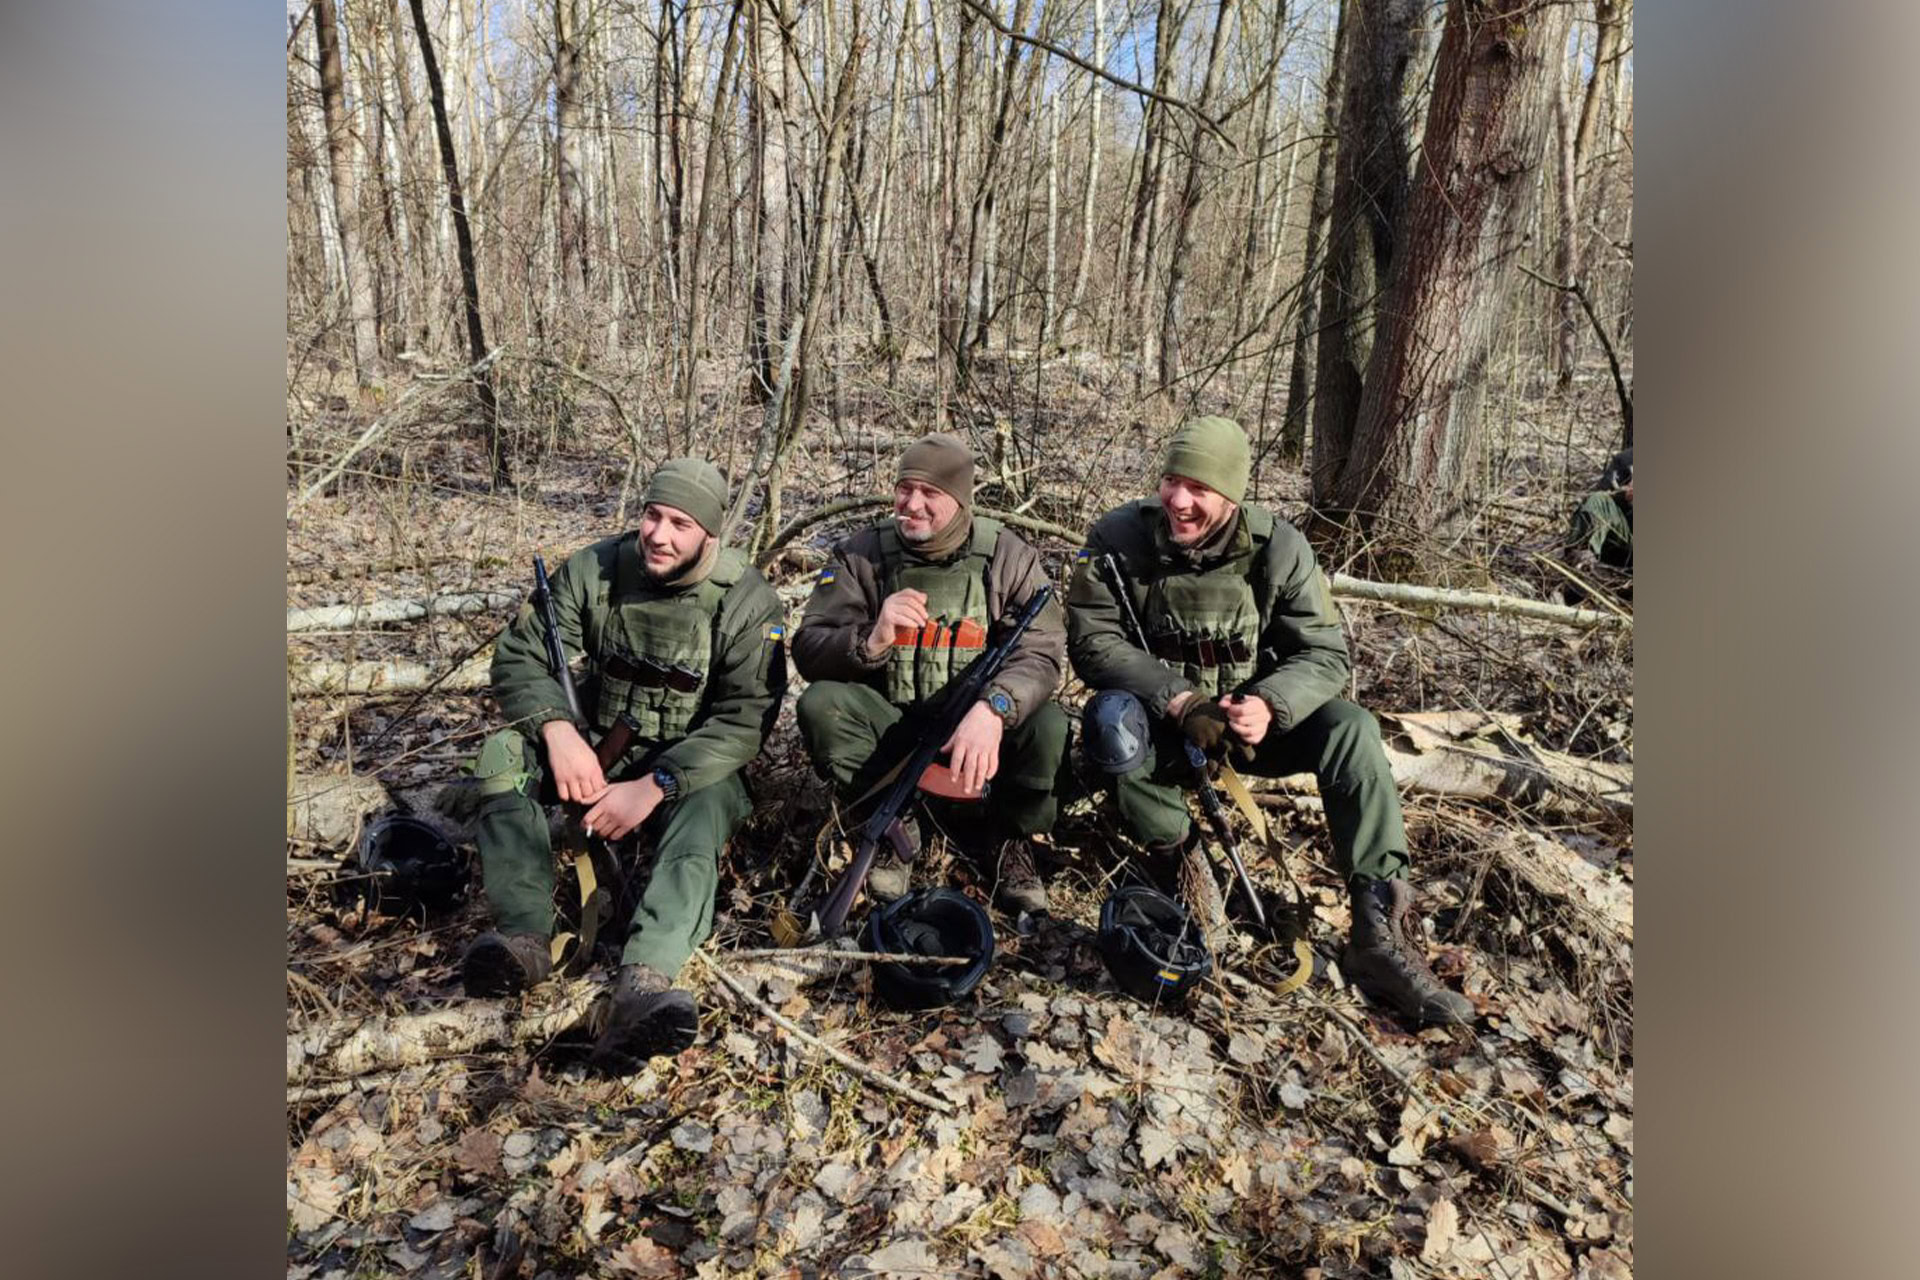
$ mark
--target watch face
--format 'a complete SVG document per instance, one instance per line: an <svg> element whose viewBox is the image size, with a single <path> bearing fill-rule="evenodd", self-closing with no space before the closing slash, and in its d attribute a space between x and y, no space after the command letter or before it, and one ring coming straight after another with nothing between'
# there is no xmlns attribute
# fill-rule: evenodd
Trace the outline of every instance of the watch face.
<svg viewBox="0 0 1920 1280"><path fill-rule="evenodd" d="M1012 703L1009 695L1002 691L995 691L988 697L988 705L995 713L1005 716L1012 712Z"/></svg>

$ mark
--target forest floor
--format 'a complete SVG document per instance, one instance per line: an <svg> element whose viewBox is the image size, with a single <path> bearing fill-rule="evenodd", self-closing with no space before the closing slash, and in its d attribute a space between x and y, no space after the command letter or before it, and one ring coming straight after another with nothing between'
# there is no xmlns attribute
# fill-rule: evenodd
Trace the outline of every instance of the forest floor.
<svg viewBox="0 0 1920 1280"><path fill-rule="evenodd" d="M486 920L477 881L455 913L425 920L374 915L340 899L336 869L360 819L388 803L432 821L470 853L473 835L449 800L495 717L476 691L318 693L301 682L305 663L411 659L444 674L484 650L512 607L467 616L289 635L296 766L345 803L331 823L307 810L288 856L288 1259L290 1276L1161 1276L1206 1275L1620 1277L1632 1274L1632 798L1597 805L1553 786L1485 800L1411 790L1403 798L1433 967L1481 1009L1475 1028L1413 1031L1327 980L1275 1000L1270 964L1243 940L1221 957L1224 971L1177 1012L1148 1009L1115 989L1093 947L1093 927L1124 844L1094 799L1069 802L1053 836L1050 914L994 923L1001 943L984 984L961 1007L903 1015L871 1001L865 969L754 958L830 818L788 713L748 773L759 805L724 857L714 936L685 974L704 1011L697 1046L625 1080L588 1076L571 1034L342 1077L311 1071L296 1048L360 1024L463 1009L457 956ZM293 500L375 417L308 370L295 380L288 536L289 608L485 591L525 592L533 552L554 558L634 522L626 431L587 387L562 388L508 491L488 492L483 443L449 414L455 394L427 390L322 493ZM1632 633L1344 600L1358 701L1381 717L1391 746L1498 756L1541 750L1631 768ZM1108 506L1147 491L1158 428L1119 418L1089 365L983 369L973 427L984 454L981 501L1081 529ZM1497 393L1484 504L1465 537L1434 557L1434 579L1551 600L1556 578L1529 554L1549 550L1618 436L1605 374L1564 395ZM895 447L923 431L914 395L846 390L798 453L782 499L787 520L830 498L884 490ZM1348 917L1311 782L1255 786L1314 909L1313 944L1336 956ZM945 1104L939 1111L876 1087L789 1034L715 978L718 970L809 1034ZM769 570L797 617L810 569L871 510L806 530ZM1301 514L1306 479L1268 456L1253 489L1284 517ZM925 870L986 897L965 866L936 853ZM1062 585L1074 546L1034 537ZM1277 900L1288 880L1258 858L1253 877ZM1076 711L1087 692L1070 677L1061 699Z"/></svg>

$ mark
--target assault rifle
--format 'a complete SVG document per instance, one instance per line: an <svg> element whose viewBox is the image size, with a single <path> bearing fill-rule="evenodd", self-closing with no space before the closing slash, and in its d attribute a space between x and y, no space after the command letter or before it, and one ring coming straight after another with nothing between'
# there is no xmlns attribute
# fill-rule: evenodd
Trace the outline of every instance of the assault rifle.
<svg viewBox="0 0 1920 1280"><path fill-rule="evenodd" d="M1249 876L1218 791L1213 785L1206 755L1193 741L1183 738L1182 745L1203 810L1218 842L1224 850L1249 903L1256 925L1262 934L1270 936L1272 931L1262 901ZM1143 625L1132 604L1131 584L1117 558L1110 552L1102 552L1100 559L1121 606L1132 643L1147 653L1153 652Z"/></svg>
<svg viewBox="0 0 1920 1280"><path fill-rule="evenodd" d="M887 840L904 859L912 855L899 820L917 791L923 787L941 794L954 794L934 758L1014 652L1020 640L1053 595L1052 585L1043 583L1015 612L996 626L997 637L943 689L920 728L912 748L862 828L853 860L819 910L807 935L831 938L839 933L868 874L882 840ZM781 945L790 945L799 932L796 917L776 917L774 932L787 938Z"/></svg>
<svg viewBox="0 0 1920 1280"><path fill-rule="evenodd" d="M597 883L591 850L593 839L590 829L577 834L579 811L575 805L566 825L566 843L570 844L581 902L580 937L567 966L572 969L591 963L599 925L616 910L615 895ZM548 575L542 556L533 557L535 585L531 603L539 610L549 669L563 691L571 721L585 733L589 725L566 657ZM625 712L593 748L603 776L612 770L627 753L637 733L637 723ZM609 850L606 855L616 884L625 887L618 863ZM556 965L567 935L554 939Z"/></svg>
<svg viewBox="0 0 1920 1280"><path fill-rule="evenodd" d="M570 719L584 731L589 723L584 711L566 658L556 611L552 598L550 583L543 557L536 555L533 559L535 582L532 603L540 611L544 641L550 670L563 690ZM593 749L603 774L617 764L632 744L637 730L636 722L623 712L615 724Z"/></svg>

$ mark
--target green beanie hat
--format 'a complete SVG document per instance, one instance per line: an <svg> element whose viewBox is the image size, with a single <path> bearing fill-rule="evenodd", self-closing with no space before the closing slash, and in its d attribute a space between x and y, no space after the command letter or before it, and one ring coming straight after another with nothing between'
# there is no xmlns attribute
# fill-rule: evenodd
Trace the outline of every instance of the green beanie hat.
<svg viewBox="0 0 1920 1280"><path fill-rule="evenodd" d="M643 503L657 503L682 510L692 517L710 534L717 534L723 521L727 495L726 485L718 470L709 461L693 458L676 458L663 463L653 475L643 498Z"/></svg>
<svg viewBox="0 0 1920 1280"><path fill-rule="evenodd" d="M966 442L951 434L942 432L930 434L911 445L901 456L896 482L911 479L923 481L953 496L963 508L971 508L973 494L974 462Z"/></svg>
<svg viewBox="0 0 1920 1280"><path fill-rule="evenodd" d="M1220 416L1204 416L1187 421L1177 430L1168 446L1161 473L1183 476L1212 488L1237 504L1244 499L1250 472L1250 447L1245 433L1236 421Z"/></svg>

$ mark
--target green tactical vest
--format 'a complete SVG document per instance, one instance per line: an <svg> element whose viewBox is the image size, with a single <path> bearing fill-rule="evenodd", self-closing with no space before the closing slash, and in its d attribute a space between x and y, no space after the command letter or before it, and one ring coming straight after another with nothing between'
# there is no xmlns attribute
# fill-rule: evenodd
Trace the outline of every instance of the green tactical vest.
<svg viewBox="0 0 1920 1280"><path fill-rule="evenodd" d="M884 673L884 695L896 706L930 699L981 652L990 618L986 575L1002 526L998 521L976 516L965 552L948 563L935 565L911 561L893 520L884 521L877 529L881 547L879 568L881 599L906 588L924 591L932 635L914 632L895 638ZM955 626L965 619L975 626L957 634Z"/></svg>
<svg viewBox="0 0 1920 1280"><path fill-rule="evenodd" d="M1248 502L1240 510L1251 546L1201 572L1182 560L1161 556L1151 521L1165 519L1157 507L1143 507L1140 537L1125 560L1134 586L1135 603L1152 652L1183 673L1205 698L1216 698L1248 682L1258 669L1258 644L1262 626L1255 590L1255 575L1276 524L1273 514L1263 507Z"/></svg>
<svg viewBox="0 0 1920 1280"><path fill-rule="evenodd" d="M683 737L707 695L719 613L728 592L744 575L744 561L736 550L723 547L708 578L685 591L668 596L647 595L640 581L615 571L614 580L600 578L586 618L586 649L592 655L597 684L591 713L595 729L604 733L625 713L637 723L637 738L646 743L668 742Z"/></svg>

